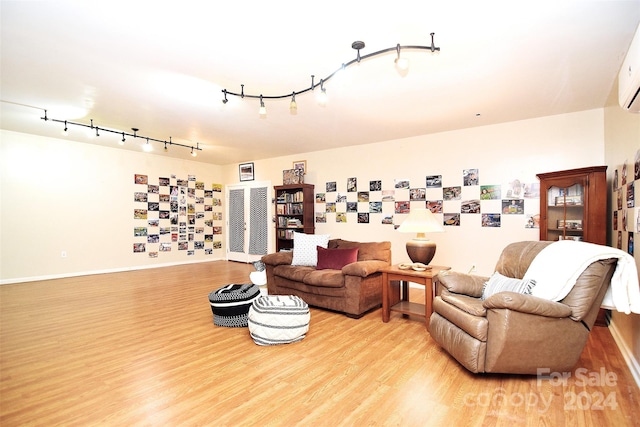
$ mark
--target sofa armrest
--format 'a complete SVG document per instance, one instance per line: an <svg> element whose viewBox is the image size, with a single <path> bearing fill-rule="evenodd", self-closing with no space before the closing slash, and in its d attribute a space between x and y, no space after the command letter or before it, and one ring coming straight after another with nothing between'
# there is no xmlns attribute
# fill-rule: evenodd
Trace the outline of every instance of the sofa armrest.
<svg viewBox="0 0 640 427"><path fill-rule="evenodd" d="M569 317L572 313L571 307L561 303L548 300L529 295L505 291L493 295L484 301L483 305L487 310L492 309L508 309L519 312L548 317L561 318Z"/></svg>
<svg viewBox="0 0 640 427"><path fill-rule="evenodd" d="M366 277L372 274L380 271L384 268L388 267L389 263L384 261L376 260L367 260L363 261L358 261L347 265L342 268L342 273L346 275Z"/></svg>
<svg viewBox="0 0 640 427"><path fill-rule="evenodd" d="M480 276L467 274L448 270L446 270L439 273L437 277L439 283L451 293L467 295L473 297L481 297L483 291L484 285L488 278Z"/></svg>
<svg viewBox="0 0 640 427"><path fill-rule="evenodd" d="M286 251L284 252L278 252L266 255L261 258L261 259L265 264L270 266L285 265L290 265L292 261L293 257L293 251Z"/></svg>

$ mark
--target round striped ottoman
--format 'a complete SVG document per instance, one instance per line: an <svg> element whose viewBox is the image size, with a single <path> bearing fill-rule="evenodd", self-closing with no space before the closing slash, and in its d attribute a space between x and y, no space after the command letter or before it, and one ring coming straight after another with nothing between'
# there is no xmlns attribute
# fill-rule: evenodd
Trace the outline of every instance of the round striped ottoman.
<svg viewBox="0 0 640 427"><path fill-rule="evenodd" d="M297 296L287 295L268 295L260 297L253 301L248 313L248 325L251 337L257 345L273 345L291 343L303 340L309 328L310 314L308 304Z"/></svg>
<svg viewBox="0 0 640 427"><path fill-rule="evenodd" d="M253 284L229 284L209 293L209 300L213 315L214 324L218 326L231 327L248 327L247 314L254 300L260 296L260 291L259 287Z"/></svg>

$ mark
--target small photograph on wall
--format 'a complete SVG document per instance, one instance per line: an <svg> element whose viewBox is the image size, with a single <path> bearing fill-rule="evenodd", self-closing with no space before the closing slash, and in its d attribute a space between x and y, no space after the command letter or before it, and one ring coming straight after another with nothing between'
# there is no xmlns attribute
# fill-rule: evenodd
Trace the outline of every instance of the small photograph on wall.
<svg viewBox="0 0 640 427"><path fill-rule="evenodd" d="M441 188L442 186L442 175L430 175L426 176L426 188Z"/></svg>
<svg viewBox="0 0 640 427"><path fill-rule="evenodd" d="M134 237L146 237L147 235L147 228L145 227L134 227Z"/></svg>
<svg viewBox="0 0 640 427"><path fill-rule="evenodd" d="M357 192L357 177L347 178L347 192Z"/></svg>
<svg viewBox="0 0 640 427"><path fill-rule="evenodd" d="M461 187L459 186L455 186L451 187L444 187L443 190L443 200L460 200L461 198Z"/></svg>
<svg viewBox="0 0 640 427"><path fill-rule="evenodd" d="M627 208L631 208L635 207L634 196L634 183L632 180L627 186Z"/></svg>
<svg viewBox="0 0 640 427"><path fill-rule="evenodd" d="M346 205L346 212L353 213L358 211L358 203L356 202L347 202Z"/></svg>
<svg viewBox="0 0 640 427"><path fill-rule="evenodd" d="M322 212L316 212L315 215L315 219L316 223L326 223L326 213Z"/></svg>
<svg viewBox="0 0 640 427"><path fill-rule="evenodd" d="M634 234L633 232L629 232L628 235L628 240L627 249L628 253L632 256L634 255Z"/></svg>
<svg viewBox="0 0 640 427"><path fill-rule="evenodd" d="M157 185L148 185L148 193L153 194L159 194L159 186Z"/></svg>
<svg viewBox="0 0 640 427"><path fill-rule="evenodd" d="M478 169L464 169L463 172L463 185L466 186L474 186L479 184L479 173Z"/></svg>
<svg viewBox="0 0 640 427"><path fill-rule="evenodd" d="M520 215L524 214L524 199L514 199L512 200L502 200L502 213L505 214L520 214Z"/></svg>
<svg viewBox="0 0 640 427"><path fill-rule="evenodd" d="M395 213L398 214L406 214L410 213L410 202L406 201L401 201L403 202L395 202Z"/></svg>
<svg viewBox="0 0 640 427"><path fill-rule="evenodd" d="M148 226L151 227L158 227L159 225L159 219L148 219Z"/></svg>
<svg viewBox="0 0 640 427"><path fill-rule="evenodd" d="M540 196L540 186L539 182L535 182L537 183L529 183L524 185L524 190L523 197L526 198L538 199Z"/></svg>
<svg viewBox="0 0 640 427"><path fill-rule="evenodd" d="M442 213L443 211L443 201L441 200L428 200L430 201L426 201L426 208L430 210L433 213Z"/></svg>
<svg viewBox="0 0 640 427"><path fill-rule="evenodd" d="M370 191L382 191L382 181L380 180L376 180L374 181L370 181L369 190Z"/></svg>
<svg viewBox="0 0 640 427"><path fill-rule="evenodd" d="M521 180L517 179L513 179L506 187L506 193L503 198L512 199L519 199L523 197L524 190L524 186Z"/></svg>
<svg viewBox="0 0 640 427"><path fill-rule="evenodd" d="M467 200L462 202L461 205L461 213L477 214L480 213L480 202L479 198L474 200Z"/></svg>
<svg viewBox="0 0 640 427"><path fill-rule="evenodd" d="M382 193L382 201L385 202L391 202L395 201L395 190L383 190Z"/></svg>
<svg viewBox="0 0 640 427"><path fill-rule="evenodd" d="M640 208L636 208L634 209L635 215L634 213L635 223L635 232L640 232Z"/></svg>
<svg viewBox="0 0 640 427"><path fill-rule="evenodd" d="M634 162L634 179L636 180L640 180L640 150L639 148L636 152Z"/></svg>
<svg viewBox="0 0 640 427"><path fill-rule="evenodd" d="M501 185L484 185L480 187L480 200L497 200L501 199Z"/></svg>
<svg viewBox="0 0 640 427"><path fill-rule="evenodd" d="M134 209L134 219L147 219L147 210L145 209Z"/></svg>
<svg viewBox="0 0 640 427"><path fill-rule="evenodd" d="M540 214L527 214L526 217L525 228L540 228Z"/></svg>
<svg viewBox="0 0 640 427"><path fill-rule="evenodd" d="M215 192L222 192L222 184L214 183L212 185L212 191Z"/></svg>
<svg viewBox="0 0 640 427"><path fill-rule="evenodd" d="M134 201L137 202L144 202L146 203L148 199L147 194L149 193L143 192L135 192L134 195Z"/></svg>
<svg viewBox="0 0 640 427"><path fill-rule="evenodd" d="M410 189L409 193L410 201L421 201L426 200L426 188L412 188L414 189Z"/></svg>
<svg viewBox="0 0 640 427"><path fill-rule="evenodd" d="M460 226L460 213L444 213L443 216L443 225L446 226Z"/></svg>
<svg viewBox="0 0 640 427"><path fill-rule="evenodd" d="M382 218L381 223L385 225L392 225L393 223L393 215L384 215Z"/></svg>
<svg viewBox="0 0 640 427"><path fill-rule="evenodd" d="M158 258L158 252L154 251L153 252L149 252L149 258Z"/></svg>
<svg viewBox="0 0 640 427"><path fill-rule="evenodd" d="M368 202L369 200L369 192L367 191L362 191L357 193L357 198L358 202Z"/></svg>
<svg viewBox="0 0 640 427"><path fill-rule="evenodd" d="M170 184L170 180L169 178L161 177L159 179L159 185L162 186L169 186Z"/></svg>
<svg viewBox="0 0 640 427"><path fill-rule="evenodd" d="M622 232L620 231L618 231L617 240L617 247L618 249L622 249Z"/></svg>
<svg viewBox="0 0 640 427"><path fill-rule="evenodd" d="M382 202L369 202L369 213L382 213Z"/></svg>
<svg viewBox="0 0 640 427"><path fill-rule="evenodd" d="M623 190L619 189L616 191L617 205L618 210L621 210L623 205L622 196L622 191Z"/></svg>
<svg viewBox="0 0 640 427"><path fill-rule="evenodd" d="M336 211L336 203L331 202L327 202L325 206L326 212L329 213L335 213Z"/></svg>
<svg viewBox="0 0 640 427"><path fill-rule="evenodd" d="M133 246L133 252L136 253L142 253L146 252L146 244L144 243L134 243Z"/></svg>
<svg viewBox="0 0 640 427"><path fill-rule="evenodd" d="M326 201L326 197L325 193L317 193L315 199L317 204L318 203L323 203Z"/></svg>
<svg viewBox="0 0 640 427"><path fill-rule="evenodd" d="M357 218L357 222L360 223L369 223L369 213L358 213Z"/></svg>
<svg viewBox="0 0 640 427"><path fill-rule="evenodd" d="M409 179L396 179L394 183L394 188L397 189L408 189L410 188L410 184Z"/></svg>
<svg viewBox="0 0 640 427"><path fill-rule="evenodd" d="M618 216L618 210L614 210L616 211L613 211L613 215L612 220L613 224L613 230L618 230L618 221L619 223Z"/></svg>
<svg viewBox="0 0 640 427"><path fill-rule="evenodd" d="M134 183L136 184L140 184L147 185L148 183L148 175L136 174L134 176Z"/></svg>
<svg viewBox="0 0 640 427"><path fill-rule="evenodd" d="M344 212L338 212L340 213L336 213L336 222L339 223L346 223L347 221L347 214Z"/></svg>
<svg viewBox="0 0 640 427"><path fill-rule="evenodd" d="M500 227L501 225L501 214L497 213L485 213L487 214L482 214L481 221L482 227Z"/></svg>
<svg viewBox="0 0 640 427"><path fill-rule="evenodd" d="M326 192L333 192L337 191L337 184L334 180L334 182L326 182L325 188L326 190Z"/></svg>
<svg viewBox="0 0 640 427"><path fill-rule="evenodd" d="M343 203L347 201L347 194L341 193L337 193L335 202L336 201L338 203Z"/></svg>
<svg viewBox="0 0 640 427"><path fill-rule="evenodd" d="M622 166L621 175L621 186L623 186L627 184L628 173L627 168L627 161L625 160Z"/></svg>

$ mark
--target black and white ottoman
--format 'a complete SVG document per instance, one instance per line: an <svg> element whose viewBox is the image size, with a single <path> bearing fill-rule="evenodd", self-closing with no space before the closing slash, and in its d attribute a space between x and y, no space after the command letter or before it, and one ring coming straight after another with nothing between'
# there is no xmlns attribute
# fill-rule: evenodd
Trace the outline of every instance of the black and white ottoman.
<svg viewBox="0 0 640 427"><path fill-rule="evenodd" d="M309 328L310 314L308 304L297 296L287 295L268 295L260 297L254 301L248 312L248 325L251 337L257 345L273 345L291 343L303 340Z"/></svg>
<svg viewBox="0 0 640 427"><path fill-rule="evenodd" d="M214 325L228 327L248 327L247 314L252 304L260 295L260 291L259 287L253 284L229 284L209 293L209 300L213 314Z"/></svg>

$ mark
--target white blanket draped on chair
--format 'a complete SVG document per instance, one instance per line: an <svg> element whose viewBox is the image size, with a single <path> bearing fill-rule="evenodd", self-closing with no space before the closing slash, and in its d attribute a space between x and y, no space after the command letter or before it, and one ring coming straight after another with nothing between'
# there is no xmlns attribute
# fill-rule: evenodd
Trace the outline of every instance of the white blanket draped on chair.
<svg viewBox="0 0 640 427"><path fill-rule="evenodd" d="M614 310L628 314L632 313L640 313L640 289L636 264L634 258L627 253L615 248L583 242L571 241L564 240L553 243L541 251L533 260L523 279L532 279L536 281L536 285L533 290L532 295L556 301L562 300L570 291L578 278L591 263L603 259L616 258L618 262L609 287L601 307Z"/></svg>

